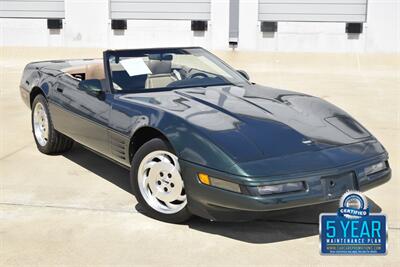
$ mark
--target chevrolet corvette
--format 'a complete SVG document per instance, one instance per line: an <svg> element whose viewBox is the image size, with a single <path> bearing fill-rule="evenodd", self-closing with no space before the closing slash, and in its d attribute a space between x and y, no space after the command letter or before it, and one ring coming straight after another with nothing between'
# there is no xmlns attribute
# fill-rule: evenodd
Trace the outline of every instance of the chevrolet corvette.
<svg viewBox="0 0 400 267"><path fill-rule="evenodd" d="M367 190L387 182L391 176L387 152L377 139L348 113L322 99L301 93L262 86L251 82L246 72L234 69L211 53L199 47L105 50L102 59L56 60L29 63L25 68L20 83L21 98L30 109L33 134L38 150L45 154L60 154L69 150L75 142L129 169L132 192L147 215L166 222L181 223L196 215L211 220L252 220L269 211L299 207L338 200L346 190Z"/></svg>

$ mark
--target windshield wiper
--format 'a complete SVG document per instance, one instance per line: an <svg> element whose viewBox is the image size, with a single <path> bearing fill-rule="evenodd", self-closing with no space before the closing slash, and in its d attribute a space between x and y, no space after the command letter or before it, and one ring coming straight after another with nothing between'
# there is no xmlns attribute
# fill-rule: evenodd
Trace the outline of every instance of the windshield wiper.
<svg viewBox="0 0 400 267"><path fill-rule="evenodd" d="M180 86L168 87L166 88L171 88L172 90L177 89L194 88L198 87L205 88L216 86L229 86L227 85L234 86L238 86L232 83L220 83L218 84L212 84L196 85L190 85Z"/></svg>
<svg viewBox="0 0 400 267"><path fill-rule="evenodd" d="M206 88L208 87L217 86L221 86L228 85L235 86L235 84L227 82L223 83L213 84L208 84L197 86L200 87Z"/></svg>

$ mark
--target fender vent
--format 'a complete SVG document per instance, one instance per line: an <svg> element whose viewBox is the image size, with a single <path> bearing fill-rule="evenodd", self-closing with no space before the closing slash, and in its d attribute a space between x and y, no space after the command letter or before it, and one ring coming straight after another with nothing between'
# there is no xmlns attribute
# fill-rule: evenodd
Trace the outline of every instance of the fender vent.
<svg viewBox="0 0 400 267"><path fill-rule="evenodd" d="M123 160L126 160L127 158L127 153L126 142L115 135L110 135L110 145L111 153L117 157Z"/></svg>

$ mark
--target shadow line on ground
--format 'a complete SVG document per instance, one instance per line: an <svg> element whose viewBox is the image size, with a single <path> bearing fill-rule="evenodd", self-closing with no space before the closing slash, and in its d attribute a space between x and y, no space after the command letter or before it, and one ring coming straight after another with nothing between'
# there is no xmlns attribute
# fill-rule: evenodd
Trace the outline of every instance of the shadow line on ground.
<svg viewBox="0 0 400 267"><path fill-rule="evenodd" d="M248 222L213 222L197 217L195 217L185 224L191 229L211 234L218 235L244 242L256 244L262 244L286 241L318 235L319 233L319 217L320 213L336 213L338 206L338 201L321 204L265 213L262 219ZM132 194L130 186L129 175L130 171L102 157L80 145L74 145L73 149L63 156L111 183ZM380 212L381 208L372 200L368 198L368 202L370 207L371 212ZM145 213L138 203L135 208L139 213Z"/></svg>

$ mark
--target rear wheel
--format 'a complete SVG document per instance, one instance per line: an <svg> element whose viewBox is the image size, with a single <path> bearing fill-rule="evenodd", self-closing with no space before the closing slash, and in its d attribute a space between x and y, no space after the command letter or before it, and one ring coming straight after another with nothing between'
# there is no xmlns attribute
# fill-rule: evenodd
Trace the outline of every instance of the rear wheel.
<svg viewBox="0 0 400 267"><path fill-rule="evenodd" d="M131 174L131 182L134 193L137 200L142 205L149 216L156 219L172 223L180 223L189 219L191 215L187 207L187 199L183 180L181 176L178 159L166 143L161 139L157 138L149 141L139 148L132 161Z"/></svg>
<svg viewBox="0 0 400 267"><path fill-rule="evenodd" d="M33 134L38 150L46 154L56 154L68 151L73 146L73 140L58 132L54 129L48 107L47 101L43 95L39 94L34 100L32 106L32 113L31 117Z"/></svg>

